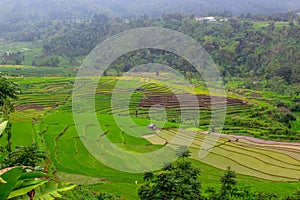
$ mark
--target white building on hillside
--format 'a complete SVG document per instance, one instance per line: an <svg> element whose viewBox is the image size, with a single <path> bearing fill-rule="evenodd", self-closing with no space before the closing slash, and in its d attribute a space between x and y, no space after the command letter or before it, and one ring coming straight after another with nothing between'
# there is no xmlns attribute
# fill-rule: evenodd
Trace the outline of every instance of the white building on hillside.
<svg viewBox="0 0 300 200"><path fill-rule="evenodd" d="M200 21L213 22L217 22L218 20L214 17L198 17L200 18L195 18L196 21Z"/></svg>

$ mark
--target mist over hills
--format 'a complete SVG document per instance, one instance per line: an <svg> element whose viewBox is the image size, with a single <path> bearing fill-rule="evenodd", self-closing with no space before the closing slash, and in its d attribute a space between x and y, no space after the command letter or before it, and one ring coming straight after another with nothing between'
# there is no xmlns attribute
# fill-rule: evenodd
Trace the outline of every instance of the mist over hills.
<svg viewBox="0 0 300 200"><path fill-rule="evenodd" d="M196 16L203 16L212 13L221 13L230 11L234 15L249 14L262 14L283 13L300 8L300 0L183 0L108 0L0 0L0 36L5 37L9 36L11 37L21 31L31 31L38 28L39 30L52 24L56 21L67 20L81 20L90 19L96 14L106 14L110 19L120 18L120 19L140 17L146 15L152 18L159 18L165 13L172 13L179 12L187 14L193 14Z"/></svg>
<svg viewBox="0 0 300 200"><path fill-rule="evenodd" d="M233 14L237 15L245 13L258 14L269 14L277 12L286 12L300 7L300 0L184 0L186 1L178 0L95 0L2 0L0 3L0 19L5 20L36 19L34 18L55 19L84 18L95 14L104 13L112 17L119 17L123 18L136 17L146 14L151 17L159 17L164 13L180 12L198 15L206 15L211 12L216 12L231 11Z"/></svg>
<svg viewBox="0 0 300 200"><path fill-rule="evenodd" d="M294 9L300 6L300 1L296 0L229 0L184 0L186 1L178 0L151 0L147 1L141 0L98 0L98 2L103 4L113 11L119 13L124 16L134 16L144 14L151 16L159 16L163 13L171 13L177 11L187 13L192 13L196 15L205 15L211 12L217 12L230 11L234 14L237 15L245 13L258 14L269 14L277 12L286 12Z"/></svg>

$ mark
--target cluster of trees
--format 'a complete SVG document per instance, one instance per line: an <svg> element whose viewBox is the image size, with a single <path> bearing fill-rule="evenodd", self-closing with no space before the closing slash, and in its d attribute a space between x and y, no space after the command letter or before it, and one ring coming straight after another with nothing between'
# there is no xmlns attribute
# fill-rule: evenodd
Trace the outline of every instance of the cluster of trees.
<svg viewBox="0 0 300 200"><path fill-rule="evenodd" d="M267 26L261 25L257 22L248 19L242 20L232 18L227 21L216 23L197 22L192 17L185 17L179 14L175 16L176 20L169 20L170 15L165 15L164 20L156 19L150 19L145 16L131 21L128 23L109 20L106 15L97 15L91 20L87 20L83 22L68 23L61 26L55 35L45 43L43 47L45 54L67 56L73 61L75 57L87 55L90 51L102 41L110 36L125 30L141 27L156 26L172 29L189 35L200 43L210 54L219 67L225 80L230 80L231 77L238 77L250 80L246 87L255 87L259 86L270 87L274 84L274 90L282 85L292 85L299 82L300 79L299 74L300 56L299 41L300 27L299 23L291 22L285 25L277 25L274 21L270 21ZM157 50L139 50L139 51L128 53L115 61L112 67L121 72L127 71L133 67L149 62L153 63L158 62L171 66L184 73L191 72L192 68L189 64L171 53Z"/></svg>
<svg viewBox="0 0 300 200"><path fill-rule="evenodd" d="M33 28L19 32L10 36L12 40L23 41L35 41L39 39L43 41L43 49L44 55L37 57L32 64L36 66L44 65L56 67L60 65L60 57L69 62L69 65L79 64L74 61L88 54L94 47L107 38L120 32L134 28L154 26L167 28L182 32L190 36L200 43L210 54L215 62L218 64L225 81L229 81L233 77L243 78L245 86L252 89L270 88L276 92L300 93L299 88L295 87L284 87L287 85L291 86L299 83L300 77L300 53L299 44L300 40L298 36L300 33L300 18L296 11L282 14L263 15L245 14L236 18L232 17L231 12L220 13L221 17L229 19L222 22L213 23L199 22L194 19L194 15L188 15L178 12L171 14L163 14L162 18L152 19L145 15L128 21L124 21L120 18L113 19L104 14L96 15L91 18L83 18L75 20L46 21L39 23L33 23ZM194 74L193 67L182 59L171 53L152 49L153 50L142 50L129 53L123 56L114 62L112 66L119 74L127 71L136 66L147 63L162 63L173 67L184 74ZM3 55L0 60L4 64L21 64L25 59L23 54L19 52L8 55ZM282 23L275 23L279 21Z"/></svg>
<svg viewBox="0 0 300 200"><path fill-rule="evenodd" d="M5 64L18 65L22 64L25 60L25 56L22 52L18 51L19 52L6 52L0 53L0 64Z"/></svg>
<svg viewBox="0 0 300 200"><path fill-rule="evenodd" d="M298 12L299 14L299 9L294 11L285 13L273 13L268 15L264 14L249 14L251 13L246 14L242 14L238 17L241 19L248 19L258 21L270 21L281 22L285 22L298 21L299 23L300 18Z"/></svg>
<svg viewBox="0 0 300 200"><path fill-rule="evenodd" d="M18 51L14 52L9 51L5 52L0 52L0 64L3 65L21 65L30 62L32 66L40 66L55 67L59 67L60 65L60 58L59 60L58 56L44 55L36 55L36 56L25 61L26 57L23 52ZM17 67L16 70L19 70Z"/></svg>
<svg viewBox="0 0 300 200"><path fill-rule="evenodd" d="M168 164L163 168L163 170L154 174L153 172L148 172L144 174L144 180L148 182L139 188L138 194L141 199L146 200L173 199L188 199L201 200L205 198L201 194L201 184L199 180L200 170L192 166L191 163L186 161L185 158L189 157L190 153L186 147L182 147L178 150L178 154L182 159L182 161Z"/></svg>
<svg viewBox="0 0 300 200"><path fill-rule="evenodd" d="M144 173L144 180L147 182L139 188L138 192L140 199L145 200L175 199L184 199L207 200L263 200L267 199L271 200L275 200L279 199L277 195L272 193L265 193L252 190L247 186L242 186L238 184L236 173L229 167L221 178L220 181L220 189L218 189L211 187L202 192L200 178L200 170L192 166L191 162L186 160L190 155L190 153L186 147L181 147L178 152L178 154L182 159L172 164L168 164L160 171L155 173L149 172ZM283 199L285 200L300 200L300 189L290 196Z"/></svg>
<svg viewBox="0 0 300 200"><path fill-rule="evenodd" d="M225 0L221 1L217 0L205 0L201 1L195 0L188 0L184 1L176 0L150 0L146 2L142 2L137 0L117 0L113 1L105 0L87 0L83 2L66 0L55 1L51 0L45 0L42 2L38 0L13 0L3 2L0 9L0 23L7 26L11 29L20 29L26 27L19 23L20 21L29 25L31 21L37 21L42 19L53 20L87 18L93 14L100 13L108 14L114 17L118 16L123 18L136 17L146 14L152 17L160 17L165 12L170 13L178 11L186 13L193 13L196 15L203 15L212 12L220 12L227 10L236 15L243 13L251 13L268 14L276 12L286 12L289 10L300 6L300 3L296 0L281 1L271 0ZM13 23L13 26L9 26L9 23Z"/></svg>
<svg viewBox="0 0 300 200"><path fill-rule="evenodd" d="M62 198L60 199L65 200L81 199L84 200L122 200L122 198L118 196L108 193L97 193L91 190L84 186L78 186L73 190L66 192Z"/></svg>

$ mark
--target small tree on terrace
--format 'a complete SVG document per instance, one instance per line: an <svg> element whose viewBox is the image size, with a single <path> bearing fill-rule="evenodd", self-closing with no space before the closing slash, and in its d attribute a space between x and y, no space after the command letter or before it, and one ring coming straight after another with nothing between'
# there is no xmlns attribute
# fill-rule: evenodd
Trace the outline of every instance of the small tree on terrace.
<svg viewBox="0 0 300 200"><path fill-rule="evenodd" d="M9 116L10 112L14 111L14 106L13 108L12 100L16 99L19 91L17 84L9 80L6 74L0 72L0 104L1 110L3 113L3 117L6 119L8 119L8 114Z"/></svg>
<svg viewBox="0 0 300 200"><path fill-rule="evenodd" d="M237 185L236 175L235 171L234 171L230 169L232 168L228 167L226 172L223 177L222 177L220 181L221 181L221 196L225 197L228 196L229 196L231 200L233 196L237 189L236 187Z"/></svg>
<svg viewBox="0 0 300 200"><path fill-rule="evenodd" d="M4 121L5 119L5 121L9 119L9 114L14 111L14 107L12 101L13 100L17 98L16 94L17 95L19 91L17 84L9 80L6 74L0 72L0 108L2 115ZM12 137L11 128L11 124L12 123L8 122L5 132L7 133L7 140L8 144L7 145L7 150L10 152L12 150L11 143L11 135Z"/></svg>

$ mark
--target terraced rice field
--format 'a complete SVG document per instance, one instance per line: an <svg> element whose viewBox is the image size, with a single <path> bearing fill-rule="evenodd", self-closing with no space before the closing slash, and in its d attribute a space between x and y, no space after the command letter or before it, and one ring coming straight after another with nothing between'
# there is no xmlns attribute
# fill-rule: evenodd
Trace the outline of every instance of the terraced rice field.
<svg viewBox="0 0 300 200"><path fill-rule="evenodd" d="M133 174L121 172L107 167L92 156L83 144L76 130L73 118L71 97L74 78L55 78L33 78L15 79L21 86L22 92L16 106L16 112L10 116L13 123L13 145L26 145L34 141L42 145L47 149L50 160L54 165L57 171L57 176L63 180L81 184L98 184L89 186L97 191L105 191L122 195L127 199L137 199L135 180L142 184L142 174ZM210 116L209 99L206 91L195 90L198 101L205 105L200 108L200 127L186 127L198 130L194 141L190 147L192 154L192 161L202 170L202 179L204 188L218 184L218 177L222 176L223 170L230 166L239 173L239 181L248 184L255 183L256 189L263 191L273 191L278 193L279 188L286 188L278 194L283 196L297 188L297 182L300 177L300 146L287 143L273 143L261 142L255 138L249 139L243 135L250 135L264 138L272 129L281 129L281 124L271 119L260 120L252 116L262 108L250 99L239 99L232 97L228 98L227 116L223 133L232 134L221 137L213 149L205 149L211 152L204 159L200 159L198 155L209 127ZM180 122L180 113L177 109L178 105L175 100L169 105L169 99L173 100L173 94L185 95L190 92L190 88L185 88L169 82L164 85L160 82L149 83L151 81L129 77L103 77L98 85L95 98L98 121L108 139L120 148L129 151L141 153L155 151L170 143L175 134ZM131 94L128 107L119 107L111 104L112 93L118 81L118 96L121 100ZM165 113L160 109L155 110L151 105L161 104L169 108L165 109ZM145 127L150 123L154 123L159 127L156 132ZM136 123L136 127L126 125L128 116ZM113 112L121 122L123 127L116 123ZM138 132L140 137L133 137L131 132ZM167 123L160 123L159 119L167 119ZM0 138L0 144L5 143L5 138ZM179 136L184 140L187 135L183 134ZM121 129L132 130L127 133ZM99 140L100 133L95 133ZM85 105L80 109L85 110ZM136 89L142 86L142 90ZM98 124L89 124L93 126Z"/></svg>
<svg viewBox="0 0 300 200"><path fill-rule="evenodd" d="M20 89L20 93L19 98L16 103L15 112L10 115L10 118L13 124L13 133L12 138L13 146L27 145L39 138L38 131L36 128L45 115L50 113L60 106L65 104L69 99L71 94L72 88L72 78L34 78L17 78L13 79L19 84ZM0 143L5 145L6 140L5 135Z"/></svg>
<svg viewBox="0 0 300 200"><path fill-rule="evenodd" d="M300 144L292 144L286 143L283 145L282 143L259 140L259 142L255 142L253 137L252 141L247 138L224 135L220 137L213 149L203 149L210 152L204 159L199 158L199 150L203 144L206 134L199 132L196 136L194 141L191 146L190 146L193 154L192 158L223 170L230 166L239 173L274 181L298 181L300 177ZM177 132L177 130L161 130L154 136L146 139L155 144L164 142L170 144L172 140ZM186 136L180 132L178 132L183 140L184 140ZM207 143L213 142L208 139L204 141Z"/></svg>

